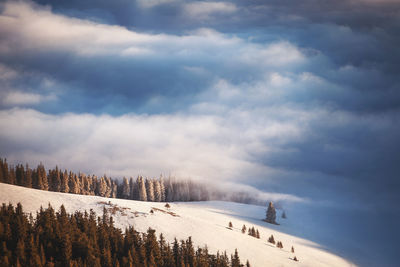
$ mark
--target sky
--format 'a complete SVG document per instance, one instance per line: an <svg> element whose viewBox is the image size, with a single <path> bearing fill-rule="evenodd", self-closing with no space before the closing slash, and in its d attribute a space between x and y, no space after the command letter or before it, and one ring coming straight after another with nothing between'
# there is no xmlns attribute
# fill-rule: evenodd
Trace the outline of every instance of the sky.
<svg viewBox="0 0 400 267"><path fill-rule="evenodd" d="M346 209L346 215L364 213L357 218L372 218L357 238L368 236L371 243L379 237L369 234L376 229L383 229L382 241L399 235L395 226L399 221L400 155L400 4L398 0L297 1L289 0L197 1L169 0L118 0L54 1L39 0L32 1L0 1L0 157L5 157L12 163L45 164L99 175L106 174L115 177L143 175L150 176L168 175L222 183L268 194L279 194L293 201L305 201L324 207ZM382 261L396 255L388 249L381 253ZM343 229L349 229L344 216L341 223Z"/></svg>

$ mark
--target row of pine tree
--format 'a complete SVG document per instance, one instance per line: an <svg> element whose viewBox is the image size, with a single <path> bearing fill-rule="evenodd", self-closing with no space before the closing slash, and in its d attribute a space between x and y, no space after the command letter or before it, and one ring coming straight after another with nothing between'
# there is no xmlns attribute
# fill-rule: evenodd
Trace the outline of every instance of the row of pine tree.
<svg viewBox="0 0 400 267"><path fill-rule="evenodd" d="M40 164L35 168L31 169L28 165L19 164L14 167L9 165L6 160L0 159L0 182L32 188L51 191L69 193L100 196L104 197L129 199L145 201L166 201L170 202L177 201L201 201L210 200L209 192L203 184L193 182L189 180L185 181L181 181L170 177L165 180L162 176L158 179L151 179L138 176L135 181L133 178L128 179L124 177L121 183L105 175L99 178L94 175L89 176L82 173L77 174L71 171L61 170L57 167L46 172L44 165Z"/></svg>
<svg viewBox="0 0 400 267"><path fill-rule="evenodd" d="M109 267L127 266L156 267L238 267L242 266L237 251L229 257L224 253L210 254L206 247L195 249L190 236L187 240L175 241L171 244L167 243L161 233L158 239L154 230L150 229L145 233L140 233L129 227L124 233L113 225L113 218L108 215L105 208L102 217L97 217L93 211L68 214L62 205L57 213L50 205L47 209L41 208L34 219L23 212L21 204L16 206L3 204L0 209L0 266L91 266L98 267L102 266ZM251 266L247 261L246 266Z"/></svg>
<svg viewBox="0 0 400 267"><path fill-rule="evenodd" d="M173 177L163 178L145 178L139 175L136 179L124 177L122 180L113 179L105 175L100 178L94 175L86 175L80 172L76 173L65 170L63 171L57 167L46 172L44 165L41 162L37 167L32 169L28 165L18 164L14 166L8 164L6 159L0 158L0 182L32 188L51 191L87 195L93 195L112 198L119 198L146 201L154 201L159 202L220 200L263 205L263 202L253 194L241 191L220 190L212 184L208 184L197 182L190 180L178 180Z"/></svg>

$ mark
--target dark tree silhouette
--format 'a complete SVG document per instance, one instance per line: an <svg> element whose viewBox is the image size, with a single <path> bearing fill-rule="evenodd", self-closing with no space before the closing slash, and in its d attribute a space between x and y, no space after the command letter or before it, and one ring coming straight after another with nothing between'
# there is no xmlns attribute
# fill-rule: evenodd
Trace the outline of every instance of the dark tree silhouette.
<svg viewBox="0 0 400 267"><path fill-rule="evenodd" d="M276 224L276 211L272 202L269 202L268 209L267 207L266 217L265 221L269 223Z"/></svg>
<svg viewBox="0 0 400 267"><path fill-rule="evenodd" d="M268 242L274 244L275 244L275 240L273 235L272 235L268 238Z"/></svg>
<svg viewBox="0 0 400 267"><path fill-rule="evenodd" d="M124 233L119 229L114 227L113 219L104 208L103 216L97 218L93 211L83 213L78 211L73 214L67 214L63 205L57 213L49 204L47 209L40 208L35 220L30 220L22 210L22 206L18 204L15 208L11 205L2 204L0 208L0 266L93 266L97 267L104 266L135 266L158 267L203 267L207 266L220 267L243 267L236 249L230 260L225 253L213 255L208 253L207 247L195 249L191 238L179 242L175 239L172 245L166 242L162 234L157 238L153 229L149 228L146 233L139 233L132 227L127 228ZM251 266L248 262L245 266Z"/></svg>

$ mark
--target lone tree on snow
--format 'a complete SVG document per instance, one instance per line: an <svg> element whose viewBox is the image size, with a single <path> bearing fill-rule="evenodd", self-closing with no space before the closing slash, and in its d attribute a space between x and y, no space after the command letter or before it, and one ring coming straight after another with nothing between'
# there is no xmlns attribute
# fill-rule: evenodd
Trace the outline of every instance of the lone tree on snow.
<svg viewBox="0 0 400 267"><path fill-rule="evenodd" d="M277 224L276 221L276 211L272 202L269 202L268 208L266 214L266 219L265 221L272 224Z"/></svg>
<svg viewBox="0 0 400 267"><path fill-rule="evenodd" d="M291 252L294 253L295 251L294 252L294 247L292 246L291 248Z"/></svg>
<svg viewBox="0 0 400 267"><path fill-rule="evenodd" d="M275 244L275 240L273 235L272 235L268 238L268 242L274 244Z"/></svg>
<svg viewBox="0 0 400 267"><path fill-rule="evenodd" d="M242 230L241 230L243 234L246 232L246 227L247 226L243 225Z"/></svg>
<svg viewBox="0 0 400 267"><path fill-rule="evenodd" d="M295 256L293 260L296 261L298 261L297 257Z"/></svg>
<svg viewBox="0 0 400 267"><path fill-rule="evenodd" d="M232 228L233 226L232 222L229 222L229 228Z"/></svg>

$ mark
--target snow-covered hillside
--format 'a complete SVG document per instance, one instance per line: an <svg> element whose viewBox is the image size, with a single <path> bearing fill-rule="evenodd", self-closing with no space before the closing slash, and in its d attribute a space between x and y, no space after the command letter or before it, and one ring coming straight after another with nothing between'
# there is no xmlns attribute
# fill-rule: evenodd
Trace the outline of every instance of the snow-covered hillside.
<svg viewBox="0 0 400 267"><path fill-rule="evenodd" d="M170 209L165 208L165 203L145 202L69 194L44 191L0 183L0 203L15 203L21 202L26 212L34 212L42 206L46 207L50 203L56 210L63 203L68 212L88 210L92 209L100 216L104 206L112 212L117 226L123 229L128 225L132 225L139 231L145 232L150 227L165 235L166 239L171 241L175 238L182 239L192 236L194 243L200 246L207 244L210 251L214 253L218 250L222 251L226 250L230 255L236 247L243 262L248 259L253 266L354 266L353 264L337 256L325 251L316 243L287 234L290 227L296 227L296 223L292 217L282 221L280 226L268 224L262 221L265 215L265 208L258 206L219 201L202 202L170 203ZM259 230L261 238L257 239L241 232L244 223L247 227L254 227ZM267 242L267 238L273 233L276 241L282 241L284 248L280 249ZM233 230L227 228L229 221L233 222ZM294 254L290 252L292 245L296 249ZM300 262L292 261L295 254Z"/></svg>

